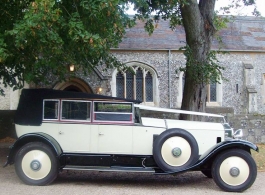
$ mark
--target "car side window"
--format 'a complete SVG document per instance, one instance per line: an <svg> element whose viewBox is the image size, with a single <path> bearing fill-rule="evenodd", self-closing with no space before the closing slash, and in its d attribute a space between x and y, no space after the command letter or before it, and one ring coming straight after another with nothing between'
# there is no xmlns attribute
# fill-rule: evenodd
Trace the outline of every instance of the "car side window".
<svg viewBox="0 0 265 195"><path fill-rule="evenodd" d="M108 122L112 121L119 122L132 122L133 114L133 109L132 103L106 102L94 102L94 121L104 121Z"/></svg>
<svg viewBox="0 0 265 195"><path fill-rule="evenodd" d="M91 103L92 102L84 101L75 100L77 101L69 100L63 100L62 103L61 120L70 120L87 121L85 122L91 121L90 113Z"/></svg>
<svg viewBox="0 0 265 195"><path fill-rule="evenodd" d="M59 100L44 100L43 103L43 119L46 120L58 120L59 112L58 113L59 104Z"/></svg>

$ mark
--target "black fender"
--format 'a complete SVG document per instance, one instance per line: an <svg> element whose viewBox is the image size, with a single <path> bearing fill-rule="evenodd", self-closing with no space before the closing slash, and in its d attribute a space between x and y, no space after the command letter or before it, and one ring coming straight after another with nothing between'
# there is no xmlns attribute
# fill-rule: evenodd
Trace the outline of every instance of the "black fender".
<svg viewBox="0 0 265 195"><path fill-rule="evenodd" d="M17 152L22 146L30 142L42 142L46 144L51 147L58 160L58 162L60 157L63 152L58 142L51 136L47 134L43 133L39 132L41 133L31 133L25 134L18 138L14 144L10 147L9 155L7 156L7 160L4 166L5 168L8 164L10 165L14 164L14 160Z"/></svg>
<svg viewBox="0 0 265 195"><path fill-rule="evenodd" d="M196 170L201 170L204 165L211 164L217 155L224 151L231 149L241 149L246 151L250 153L251 148L252 149L257 152L259 152L259 147L254 144L248 141L242 140L238 140L233 139L222 142L221 142L215 145L209 149L202 155L201 155L199 159L195 164L191 166L181 170L177 172L157 173L158 174L173 174L187 171Z"/></svg>
<svg viewBox="0 0 265 195"><path fill-rule="evenodd" d="M211 163L218 154L226 150L233 149L241 149L246 151L250 153L251 148L252 149L257 152L259 152L259 147L254 144L248 141L243 140L239 140L231 139L233 140L228 140L217 144L204 153L199 159L200 160L196 163L197 167L205 164L210 162Z"/></svg>

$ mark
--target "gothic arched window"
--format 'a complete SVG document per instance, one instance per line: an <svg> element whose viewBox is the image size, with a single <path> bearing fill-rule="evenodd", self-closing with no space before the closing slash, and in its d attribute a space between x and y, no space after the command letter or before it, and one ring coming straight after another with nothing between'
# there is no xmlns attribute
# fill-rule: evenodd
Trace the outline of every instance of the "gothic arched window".
<svg viewBox="0 0 265 195"><path fill-rule="evenodd" d="M208 88L207 99L208 102L216 102L217 100L217 87L216 82L210 82L212 83L208 84Z"/></svg>
<svg viewBox="0 0 265 195"><path fill-rule="evenodd" d="M116 75L116 96L118 97L130 99L134 99L139 100L145 102L153 102L154 100L154 78L151 72L143 67L135 66L133 66L132 69L128 69L127 71L123 72L119 71Z"/></svg>
<svg viewBox="0 0 265 195"><path fill-rule="evenodd" d="M116 86L117 84L116 91L117 97L123 97L124 95L124 78L123 74L119 72L116 77Z"/></svg>
<svg viewBox="0 0 265 195"><path fill-rule="evenodd" d="M152 102L153 100L153 79L151 74L150 73L149 71L146 75L145 80L145 87L146 97L146 101L149 102L149 101Z"/></svg>

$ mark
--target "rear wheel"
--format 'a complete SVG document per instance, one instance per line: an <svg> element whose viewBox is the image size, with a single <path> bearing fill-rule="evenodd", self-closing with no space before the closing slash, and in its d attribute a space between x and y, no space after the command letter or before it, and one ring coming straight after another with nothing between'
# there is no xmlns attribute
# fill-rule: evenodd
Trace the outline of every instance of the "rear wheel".
<svg viewBox="0 0 265 195"><path fill-rule="evenodd" d="M256 178L257 174L257 169L256 164L254 160L249 153L243 150L239 149L232 149L234 150L229 150L222 153L216 158L213 164L212 169L212 175L215 182L220 188L226 191L235 192L241 192L249 188L254 182Z"/></svg>
<svg viewBox="0 0 265 195"><path fill-rule="evenodd" d="M46 145L40 142L32 142L25 145L17 152L15 160L15 169L18 176L23 182L29 185L46 185L50 183L55 180L58 174L58 163L56 158L52 150Z"/></svg>

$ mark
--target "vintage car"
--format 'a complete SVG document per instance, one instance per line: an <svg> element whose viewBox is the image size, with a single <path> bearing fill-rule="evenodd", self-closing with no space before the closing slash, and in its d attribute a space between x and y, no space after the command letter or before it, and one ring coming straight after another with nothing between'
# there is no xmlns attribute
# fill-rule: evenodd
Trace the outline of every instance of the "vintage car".
<svg viewBox="0 0 265 195"><path fill-rule="evenodd" d="M18 139L11 147L5 166L15 164L15 169L18 176L24 183L31 185L47 185L55 180L60 171L69 170L143 172L157 174L170 174L174 175L187 171L200 171L206 176L213 179L220 188L226 191L240 192L249 188L255 180L257 175L257 167L250 153L251 149L258 152L258 147L249 142L233 138L224 117L220 115L171 109L158 108L142 105L138 101L100 95L77 92L61 91L49 89L23 89L21 95L15 118L15 126ZM219 120L199 121L190 121L141 117L141 110L147 110L159 112L190 114Z"/></svg>

